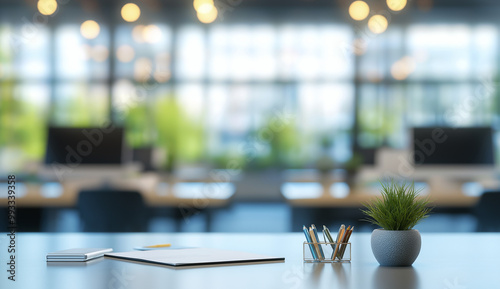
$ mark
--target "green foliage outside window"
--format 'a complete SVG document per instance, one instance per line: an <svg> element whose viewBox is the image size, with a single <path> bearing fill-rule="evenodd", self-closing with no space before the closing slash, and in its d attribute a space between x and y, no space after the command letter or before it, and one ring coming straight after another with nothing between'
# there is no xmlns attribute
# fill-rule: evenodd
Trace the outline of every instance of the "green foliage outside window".
<svg viewBox="0 0 500 289"><path fill-rule="evenodd" d="M0 85L0 150L7 150L11 152L15 151L18 157L12 165L16 167L21 165L26 161L40 160L44 156L45 123L43 117L43 113L33 104L14 96L14 86L13 82L4 80Z"/></svg>
<svg viewBox="0 0 500 289"><path fill-rule="evenodd" d="M390 136L396 132L402 121L399 114L393 113L394 114L385 113L384 107L380 105L375 105L377 106L361 107L358 119L361 133L359 141L367 147L379 147L383 145L387 145L387 142Z"/></svg>
<svg viewBox="0 0 500 289"><path fill-rule="evenodd" d="M204 142L204 135L202 125L194 120L188 117L174 97L169 96L158 99L155 103L153 110L154 120L157 131L157 135L156 144L166 150L167 154L167 160L165 164L165 169L172 170L177 162L192 162L200 160L203 154Z"/></svg>
<svg viewBox="0 0 500 289"><path fill-rule="evenodd" d="M145 105L138 105L129 109L126 114L125 123L127 143L133 148L138 148L149 147L154 144L154 120L149 111L148 107Z"/></svg>
<svg viewBox="0 0 500 289"><path fill-rule="evenodd" d="M257 157L249 164L254 168L274 167L281 168L299 168L303 166L305 162L304 157L304 149L303 151L304 142L301 138L297 129L296 123L293 121L282 123L275 119L270 118L265 124L265 125L253 133L254 139L257 145L264 145L268 148L267 152Z"/></svg>
<svg viewBox="0 0 500 289"><path fill-rule="evenodd" d="M107 97L95 97L90 90L90 86L86 83L78 83L70 95L63 95L66 97L59 98L52 104L51 115L52 124L57 126L76 127L88 127L95 126L99 127L104 125L108 120L108 102Z"/></svg>

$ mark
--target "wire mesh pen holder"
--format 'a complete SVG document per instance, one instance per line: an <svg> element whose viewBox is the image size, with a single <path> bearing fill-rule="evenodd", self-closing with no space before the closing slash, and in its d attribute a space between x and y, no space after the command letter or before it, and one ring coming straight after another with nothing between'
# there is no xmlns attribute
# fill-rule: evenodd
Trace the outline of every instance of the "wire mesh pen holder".
<svg viewBox="0 0 500 289"><path fill-rule="evenodd" d="M303 261L306 263L334 263L351 262L351 243L334 243L322 242L314 243L303 242Z"/></svg>

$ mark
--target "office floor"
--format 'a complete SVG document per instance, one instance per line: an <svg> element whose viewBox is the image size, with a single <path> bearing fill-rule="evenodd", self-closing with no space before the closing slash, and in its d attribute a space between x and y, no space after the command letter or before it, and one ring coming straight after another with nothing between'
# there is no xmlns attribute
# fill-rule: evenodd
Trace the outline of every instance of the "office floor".
<svg viewBox="0 0 500 289"><path fill-rule="evenodd" d="M210 224L210 230L214 232L297 232L302 229L299 224L292 225L293 214L292 210L287 204L281 203L236 203L228 207L213 211ZM416 227L422 232L474 232L476 227L476 221L474 217L468 214L455 214L435 213ZM206 230L206 216L203 212L177 221L164 217L155 217L150 221L149 230L153 232L173 232L177 231L188 232L201 232ZM77 212L72 210L66 210L58 212L47 213L43 219L47 220L42 224L42 231L53 232L72 232L79 231L80 223ZM370 225L360 222L356 224L358 232L369 232L374 228ZM334 227L349 221L345 220L328 218L325 225Z"/></svg>

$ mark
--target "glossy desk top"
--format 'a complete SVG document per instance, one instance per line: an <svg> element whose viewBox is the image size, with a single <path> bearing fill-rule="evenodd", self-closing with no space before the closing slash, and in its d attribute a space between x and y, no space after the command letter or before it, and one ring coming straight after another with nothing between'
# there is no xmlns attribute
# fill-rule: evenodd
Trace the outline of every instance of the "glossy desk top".
<svg viewBox="0 0 500 289"><path fill-rule="evenodd" d="M6 250L8 245L6 236L3 232L0 238L0 288L75 288L206 288L360 288L395 289L438 288L442 289L465 288L493 288L500 283L500 234L422 234L422 250L413 267L401 268L380 267L372 255L369 234L354 234L352 240L352 262L341 264L306 264L302 262L302 233L278 234L249 234L187 233L155 234L151 233L137 234L50 234L38 233L17 235L16 282L7 280ZM45 253L75 247L111 247L117 251L127 251L136 246L166 242L181 246L225 248L286 257L285 263L260 264L178 269L102 258L79 265L66 265L46 264Z"/></svg>

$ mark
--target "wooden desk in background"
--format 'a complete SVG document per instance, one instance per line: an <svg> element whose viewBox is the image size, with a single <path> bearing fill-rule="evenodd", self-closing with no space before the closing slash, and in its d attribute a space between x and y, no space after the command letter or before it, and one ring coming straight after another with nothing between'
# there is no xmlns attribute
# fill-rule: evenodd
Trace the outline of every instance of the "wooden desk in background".
<svg viewBox="0 0 500 289"><path fill-rule="evenodd" d="M171 184L160 182L150 178L140 178L136 179L128 179L110 182L109 186L116 189L135 190L141 193L147 206L156 207L191 207L195 208L220 207L228 205L234 193L234 185L227 183L182 182ZM69 207L75 207L77 202L78 194L81 190L88 189L98 188L102 186L102 182L85 179L80 181L75 180L62 183L55 182L37 183L30 183L18 182L16 188L16 207L31 207L35 208L52 207L58 208ZM0 207L5 207L7 204L7 196L3 191L0 195Z"/></svg>
<svg viewBox="0 0 500 289"><path fill-rule="evenodd" d="M286 202L291 208L291 229L297 231L304 224L309 224L311 223L333 225L338 226L343 223L347 223L358 227L367 225L367 223L360 221L365 218L360 209L361 209L365 203L372 201L380 196L377 187L370 186L358 187L351 191L347 184L339 182L324 184L317 182L289 182L283 184L281 192ZM424 191L422 197L428 197L430 201L430 205L434 207L433 213L457 214L462 215L470 215L479 199L479 196L471 196L463 194L460 190L449 191L434 191L429 188Z"/></svg>
<svg viewBox="0 0 500 289"><path fill-rule="evenodd" d="M188 217L203 213L205 222L205 230L210 231L213 211L217 208L223 208L229 205L234 194L234 185L229 183L181 182L170 184L158 181L154 178L134 178L106 183L111 189L134 190L142 194L150 218L166 218L175 220L176 230L180 230L182 221ZM54 226L54 222L59 221L62 212L77 208L78 193L83 190L103 188L102 182L88 179L67 181L63 183L53 182L40 183L16 182L16 207L18 211L20 231L39 231L48 226ZM7 210L8 201L6 182L4 191L0 187L0 212ZM0 219L0 228L3 228L4 221Z"/></svg>
<svg viewBox="0 0 500 289"><path fill-rule="evenodd" d="M322 183L304 182L289 182L283 184L281 193L288 204L294 207L362 207L364 203L369 202L380 196L380 194L377 187L370 186L350 188L347 184L339 182ZM479 199L479 195L465 195L460 188L454 188L451 190L444 191L428 188L422 191L422 197L428 197L432 205L438 207L473 207Z"/></svg>

